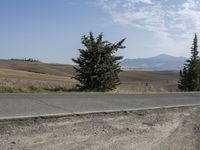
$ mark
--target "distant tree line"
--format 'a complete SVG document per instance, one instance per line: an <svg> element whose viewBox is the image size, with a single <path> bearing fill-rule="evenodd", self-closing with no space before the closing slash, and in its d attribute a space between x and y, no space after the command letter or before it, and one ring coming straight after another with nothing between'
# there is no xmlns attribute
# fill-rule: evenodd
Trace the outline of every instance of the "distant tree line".
<svg viewBox="0 0 200 150"><path fill-rule="evenodd" d="M186 63L184 65L182 70L180 70L180 74L179 72L180 77L178 85L178 88L183 91L200 91L200 57L198 55L198 38L196 33L193 40L193 43L191 49L191 55L190 59L186 60Z"/></svg>
<svg viewBox="0 0 200 150"><path fill-rule="evenodd" d="M10 60L17 61L21 61L34 62L40 62L40 61L32 58L28 58L18 59L12 59L14 58L10 59Z"/></svg>

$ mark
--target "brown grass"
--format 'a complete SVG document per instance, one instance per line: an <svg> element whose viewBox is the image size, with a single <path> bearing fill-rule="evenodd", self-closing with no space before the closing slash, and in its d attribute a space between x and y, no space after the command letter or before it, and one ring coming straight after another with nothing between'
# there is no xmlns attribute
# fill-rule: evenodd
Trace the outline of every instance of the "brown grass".
<svg viewBox="0 0 200 150"><path fill-rule="evenodd" d="M169 91L169 92L173 91L177 91L178 73L177 71L125 71L121 73L120 74L121 84L116 91L131 92L149 92L147 91L154 92L160 92Z"/></svg>
<svg viewBox="0 0 200 150"><path fill-rule="evenodd" d="M57 88L68 89L73 88L77 82L69 77L60 76L44 74L34 73L23 71L19 71L7 69L0 69L0 86L3 87L9 87L14 88L14 91L16 91L15 88L30 89L34 90L34 88L41 89L59 89ZM29 88L32 87L31 89Z"/></svg>
<svg viewBox="0 0 200 150"><path fill-rule="evenodd" d="M39 62L20 61L13 60L0 60L0 68L5 69L19 70L22 71L33 72L43 74L47 74L61 76L72 76L73 73L74 75L74 70L72 65L54 64L50 64Z"/></svg>
<svg viewBox="0 0 200 150"><path fill-rule="evenodd" d="M75 72L72 65L54 64L48 64L40 62L17 61L13 60L0 60L0 87L12 87L27 88L31 87L51 89L69 89L74 87L78 82L70 78L75 75ZM114 92L121 92L125 93L134 92L143 92L176 91L177 89L178 76L178 72L174 71L124 71L119 74L122 84Z"/></svg>

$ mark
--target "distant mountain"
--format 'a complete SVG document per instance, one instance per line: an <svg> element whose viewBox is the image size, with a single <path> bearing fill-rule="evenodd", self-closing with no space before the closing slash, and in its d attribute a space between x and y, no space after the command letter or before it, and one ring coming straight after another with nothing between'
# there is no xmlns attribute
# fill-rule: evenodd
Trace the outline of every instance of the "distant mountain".
<svg viewBox="0 0 200 150"><path fill-rule="evenodd" d="M165 54L161 54L159 55L154 57L146 58L128 59L123 60L121 63L122 68L137 69L157 70L180 70L185 62L187 58L185 57L178 57L172 56Z"/></svg>

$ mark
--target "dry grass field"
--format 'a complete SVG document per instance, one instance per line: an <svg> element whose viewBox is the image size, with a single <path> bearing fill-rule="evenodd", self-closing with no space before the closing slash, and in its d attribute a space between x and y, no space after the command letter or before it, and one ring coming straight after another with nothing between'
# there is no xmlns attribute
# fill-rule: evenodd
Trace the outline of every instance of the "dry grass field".
<svg viewBox="0 0 200 150"><path fill-rule="evenodd" d="M169 91L169 92L173 91L177 91L178 76L179 78L178 72L174 71L124 71L120 73L121 84L117 90L121 91L122 92L133 92L131 91L138 92L157 92L162 91L160 92L165 92Z"/></svg>
<svg viewBox="0 0 200 150"><path fill-rule="evenodd" d="M72 66L70 65L54 64L50 64L39 62L19 61L21 60L0 60L0 68L7 69L18 70L22 71L33 72L42 74L46 74L62 76L71 76L74 72L74 70Z"/></svg>
<svg viewBox="0 0 200 150"><path fill-rule="evenodd" d="M74 87L78 82L70 78L75 74L73 66L69 65L57 64L48 64L40 62L34 62L14 60L0 60L0 92L28 92L36 90L37 92L42 90L47 91L45 90L60 91L67 91ZM178 72L172 71L124 71L120 73L121 84L115 92L121 92L125 93L134 92L146 92L169 91L177 91Z"/></svg>

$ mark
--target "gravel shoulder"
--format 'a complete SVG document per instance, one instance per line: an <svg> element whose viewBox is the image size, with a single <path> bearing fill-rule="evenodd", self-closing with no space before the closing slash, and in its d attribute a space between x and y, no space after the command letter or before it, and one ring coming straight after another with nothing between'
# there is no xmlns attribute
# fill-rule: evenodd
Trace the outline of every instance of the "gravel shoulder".
<svg viewBox="0 0 200 150"><path fill-rule="evenodd" d="M77 150L81 149L90 150L154 150L200 150L200 106L196 107L191 107L171 108L148 110L133 111L110 113L103 113L79 115L69 116L57 118L42 119L42 118L22 120L4 121L0 121L0 150L68 150Z"/></svg>

